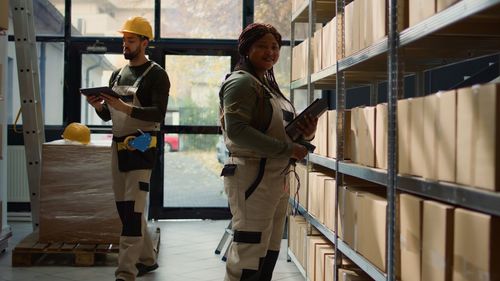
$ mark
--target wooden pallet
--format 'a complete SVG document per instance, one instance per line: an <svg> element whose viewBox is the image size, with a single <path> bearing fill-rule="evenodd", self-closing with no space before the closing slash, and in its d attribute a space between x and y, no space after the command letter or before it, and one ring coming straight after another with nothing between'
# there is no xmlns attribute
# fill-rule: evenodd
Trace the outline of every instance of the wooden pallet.
<svg viewBox="0 0 500 281"><path fill-rule="evenodd" d="M43 243L38 241L38 232L35 231L23 239L12 251L12 267L39 265L62 265L79 266L110 265L110 261L114 265L116 265L119 248L119 244L91 244L69 243L58 242L52 243ZM154 243L156 254L159 250L160 240L160 228L150 228L148 230Z"/></svg>

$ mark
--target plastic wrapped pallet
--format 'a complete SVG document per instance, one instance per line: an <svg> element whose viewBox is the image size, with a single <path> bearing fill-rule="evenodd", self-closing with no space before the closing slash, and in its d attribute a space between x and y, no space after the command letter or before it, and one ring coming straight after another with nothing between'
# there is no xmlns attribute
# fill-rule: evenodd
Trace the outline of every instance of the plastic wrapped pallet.
<svg viewBox="0 0 500 281"><path fill-rule="evenodd" d="M121 225L116 209L111 182L111 154L109 146L93 144L85 145L69 144L61 140L43 144L42 155L42 174L40 190L40 219L39 238L40 242L93 243L118 243Z"/></svg>

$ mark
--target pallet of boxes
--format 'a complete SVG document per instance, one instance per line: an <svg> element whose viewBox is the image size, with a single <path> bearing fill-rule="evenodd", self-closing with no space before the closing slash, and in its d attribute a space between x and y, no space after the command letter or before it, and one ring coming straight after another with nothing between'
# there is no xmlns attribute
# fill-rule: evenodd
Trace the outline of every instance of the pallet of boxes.
<svg viewBox="0 0 500 281"><path fill-rule="evenodd" d="M63 256L70 257L70 263L79 266L85 266L94 265L96 257L108 254L117 253L121 226L115 203L112 187L111 166L111 150L110 143L89 143L90 133L88 138L81 143L74 141L58 140L42 144L42 172L40 188L40 199L39 228L19 243L12 252L12 266L29 266L33 264L43 256L47 258L51 256L55 259Z"/></svg>

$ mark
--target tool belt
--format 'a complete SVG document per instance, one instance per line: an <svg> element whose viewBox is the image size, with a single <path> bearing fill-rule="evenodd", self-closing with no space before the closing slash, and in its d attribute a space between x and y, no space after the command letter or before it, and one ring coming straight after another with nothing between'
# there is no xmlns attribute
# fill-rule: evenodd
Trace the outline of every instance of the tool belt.
<svg viewBox="0 0 500 281"><path fill-rule="evenodd" d="M149 169L153 169L155 162L156 158L157 144L157 137L152 135L151 140L148 148L143 152L134 148L129 145L129 142L142 133L138 133L129 135L128 136L118 137L113 136L113 140L116 144L117 153L118 159L118 167L121 172L126 172L136 170ZM148 132L153 135L158 132Z"/></svg>

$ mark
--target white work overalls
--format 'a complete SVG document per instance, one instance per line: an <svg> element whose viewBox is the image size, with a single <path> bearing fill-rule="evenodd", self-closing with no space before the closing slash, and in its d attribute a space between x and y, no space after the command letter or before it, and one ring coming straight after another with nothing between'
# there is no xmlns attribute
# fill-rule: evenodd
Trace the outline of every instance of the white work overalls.
<svg viewBox="0 0 500 281"><path fill-rule="evenodd" d="M283 233L289 197L288 190L285 186L287 174L283 172L289 164L289 158L260 158L253 152L235 144L229 140L224 130L226 145L231 154L226 162L225 169L231 166L235 174L231 175L223 172L225 190L227 194L232 214L232 223L234 234L232 243L228 253L227 260L225 281L255 280L270 281L279 252ZM272 92L259 81L252 76L271 96L270 100L273 111L272 118L268 128L264 133L277 139L287 142L292 142L285 131L286 121L285 115L294 117L294 110L291 104L280 95Z"/></svg>
<svg viewBox="0 0 500 281"><path fill-rule="evenodd" d="M112 165L113 187L117 208L122 224L122 231L120 239L118 268L115 272L116 277L129 281L134 280L138 272L135 263L142 263L146 265L152 265L157 263L152 241L147 232L147 222L144 212L147 204L151 172L154 164L156 151L156 139L155 132L159 130L159 123L144 121L134 118L122 112L109 107L111 113L113 138L112 149ZM137 90L141 81L153 67L155 63L153 62L135 82L132 86L119 86L118 81L123 71L123 67L118 75L112 88L117 93L122 96L124 101L135 106L141 106L140 102L136 95ZM126 137L139 135L138 129L152 133L152 140L149 148L144 152L137 150L131 151L124 142Z"/></svg>

